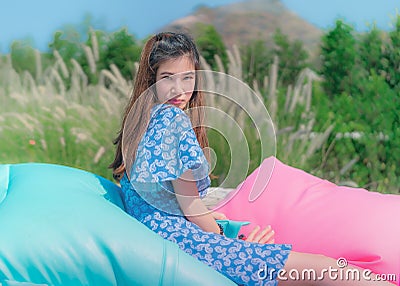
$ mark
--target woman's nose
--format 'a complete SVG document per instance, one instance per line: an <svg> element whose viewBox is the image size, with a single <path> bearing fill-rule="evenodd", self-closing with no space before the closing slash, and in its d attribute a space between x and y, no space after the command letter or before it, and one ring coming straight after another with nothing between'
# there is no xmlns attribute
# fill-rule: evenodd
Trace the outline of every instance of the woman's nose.
<svg viewBox="0 0 400 286"><path fill-rule="evenodd" d="M174 85L172 87L171 92L175 94L176 95L178 95L185 92L184 91L183 85L180 79L176 79L174 82Z"/></svg>

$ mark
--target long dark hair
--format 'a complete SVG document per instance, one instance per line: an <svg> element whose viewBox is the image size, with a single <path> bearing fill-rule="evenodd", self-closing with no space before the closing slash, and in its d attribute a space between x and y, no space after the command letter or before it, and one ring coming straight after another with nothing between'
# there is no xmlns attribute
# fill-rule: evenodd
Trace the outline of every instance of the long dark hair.
<svg viewBox="0 0 400 286"><path fill-rule="evenodd" d="M113 142L116 146L116 152L114 160L109 167L113 169L113 175L116 180L120 180L127 167L130 168L135 159L136 151L138 147L139 143L147 128L150 120L150 112L153 105L157 103L157 99L154 93L148 89L156 83L156 74L159 67L165 61L187 55L194 64L195 70L200 70L200 64L199 53L195 44L191 37L183 33L163 32L153 36L148 40L143 48L133 89L123 117L121 129L119 130L117 138ZM203 113L200 107L204 105L202 93L198 90L200 81L199 75L196 71L196 84L191 98L188 104L189 116L192 122L198 140L202 148L208 147L208 142L205 128L203 122ZM129 154L129 158L123 158L123 154ZM131 144L125 144L128 139Z"/></svg>

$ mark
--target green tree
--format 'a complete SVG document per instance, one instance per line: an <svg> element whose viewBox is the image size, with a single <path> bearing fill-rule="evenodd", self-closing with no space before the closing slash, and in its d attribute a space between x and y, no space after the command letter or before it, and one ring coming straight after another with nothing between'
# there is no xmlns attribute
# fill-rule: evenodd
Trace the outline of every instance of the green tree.
<svg viewBox="0 0 400 286"><path fill-rule="evenodd" d="M386 72L386 79L390 86L399 92L400 90L400 72L399 68L400 58L400 15L397 16L394 22L394 30L389 32L389 40L386 47L385 57L384 68Z"/></svg>
<svg viewBox="0 0 400 286"><path fill-rule="evenodd" d="M218 68L217 63L215 59L215 55L218 55L221 59L225 70L227 70L228 58L226 48L222 38L213 25L209 25L200 23L196 25L194 30L195 40L201 54L209 65L210 65L213 70L217 70Z"/></svg>
<svg viewBox="0 0 400 286"><path fill-rule="evenodd" d="M71 68L72 65L70 61L72 58L77 59L81 57L83 53L82 46L80 40L80 36L78 32L74 30L70 30L66 31L55 31L52 42L48 45L52 52L57 51L67 66L67 67Z"/></svg>
<svg viewBox="0 0 400 286"><path fill-rule="evenodd" d="M129 34L126 28L110 33L100 30L95 30L89 29L86 36L86 41L82 43L80 34L75 30L68 30L68 32L58 31L54 34L53 40L49 46L53 52L56 51L58 52L69 69L73 69L71 59L75 59L81 66L91 83L96 83L98 80L99 72L104 69L110 69L110 65L115 64L124 78L129 79L133 79L134 63L138 61L140 57L141 47L137 42L133 35Z"/></svg>
<svg viewBox="0 0 400 286"><path fill-rule="evenodd" d="M126 28L124 28L109 34L103 31L98 30L89 32L88 38L85 44L90 50L93 55L95 62L95 73L92 72L87 54L86 53L81 56L79 60L85 72L88 76L91 82L95 83L98 79L98 75L101 70L105 69L109 70L111 65L114 64L119 70L124 78L131 80L133 78L134 64L135 62L139 61L140 57L141 47L137 42L133 35L129 34Z"/></svg>
<svg viewBox="0 0 400 286"><path fill-rule="evenodd" d="M366 34L362 35L360 40L359 51L360 63L362 67L366 70L368 74L371 74L374 70L377 75L381 74L383 68L382 63L383 65L384 47L384 36L382 32L374 25Z"/></svg>
<svg viewBox="0 0 400 286"><path fill-rule="evenodd" d="M398 96L385 80L382 76L377 75L373 69L371 74L364 82L364 91L353 98L344 93L336 96L334 101L332 101L332 109L334 114L336 129L339 133L353 132L361 135L357 138L343 138L335 141L332 147L330 157L334 158L332 162L336 161L339 166L344 166L350 161L356 157L360 159L354 165L346 177L359 183L363 186L368 186L372 189L384 192L393 192L396 190L389 186L394 186L399 183L400 170L396 167L400 159L400 154L396 151L400 149L399 128L400 123L398 111L400 107L400 102L397 100ZM326 166L328 170L333 168L333 166Z"/></svg>
<svg viewBox="0 0 400 286"><path fill-rule="evenodd" d="M140 55L142 47L138 43L133 35L129 34L126 28L124 28L111 34L104 50L100 55L100 60L106 68L109 68L110 64L113 63L118 67L124 77L128 79L133 79L134 63L140 61Z"/></svg>
<svg viewBox="0 0 400 286"><path fill-rule="evenodd" d="M326 93L330 96L341 94L343 92L347 92L351 94L355 80L353 79L354 73L353 69L356 64L357 53L356 46L356 41L353 34L353 28L345 23L341 20L338 20L334 29L330 31L322 37L321 56L322 62L321 72L325 79L323 86Z"/></svg>
<svg viewBox="0 0 400 286"><path fill-rule="evenodd" d="M274 34L275 52L279 59L279 80L280 84L286 85L291 84L295 81L299 74L307 65L308 54L305 50L301 41L297 40L292 42L289 40L288 36L284 34L278 29Z"/></svg>
<svg viewBox="0 0 400 286"><path fill-rule="evenodd" d="M248 44L241 47L242 68L243 76L244 80L252 87L255 80L259 86L263 86L264 81L265 77L269 75L269 68L273 60L273 54L264 41L260 39L252 41Z"/></svg>
<svg viewBox="0 0 400 286"><path fill-rule="evenodd" d="M28 40L23 41L14 41L11 46L11 55L12 65L15 70L19 73L24 71L28 71L32 76L36 77L36 71L35 52Z"/></svg>

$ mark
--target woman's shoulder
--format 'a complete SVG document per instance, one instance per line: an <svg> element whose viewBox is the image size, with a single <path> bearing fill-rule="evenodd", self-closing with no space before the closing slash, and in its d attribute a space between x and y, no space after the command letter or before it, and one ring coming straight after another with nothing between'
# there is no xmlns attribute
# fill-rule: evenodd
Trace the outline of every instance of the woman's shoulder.
<svg viewBox="0 0 400 286"><path fill-rule="evenodd" d="M185 112L181 109L173 105L167 104L158 104L152 107L152 116L162 117L164 116L169 117L173 117L177 115L184 115L186 116Z"/></svg>
<svg viewBox="0 0 400 286"><path fill-rule="evenodd" d="M172 128L179 126L186 128L191 127L190 120L187 114L181 109L172 105L166 104L160 104L153 107L152 110L151 117L152 125L162 124L164 127L169 126Z"/></svg>

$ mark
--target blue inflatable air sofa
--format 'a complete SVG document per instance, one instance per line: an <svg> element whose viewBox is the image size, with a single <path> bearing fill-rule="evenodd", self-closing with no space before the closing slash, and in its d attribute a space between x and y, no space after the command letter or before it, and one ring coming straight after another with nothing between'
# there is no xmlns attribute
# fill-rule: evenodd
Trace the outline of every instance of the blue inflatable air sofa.
<svg viewBox="0 0 400 286"><path fill-rule="evenodd" d="M126 213L120 197L120 189L113 183L92 173L69 167L49 164L28 163L20 164L0 165L0 285L165 285L235 285L230 280L183 252L174 244L161 238Z"/></svg>

